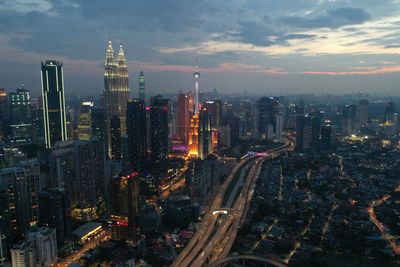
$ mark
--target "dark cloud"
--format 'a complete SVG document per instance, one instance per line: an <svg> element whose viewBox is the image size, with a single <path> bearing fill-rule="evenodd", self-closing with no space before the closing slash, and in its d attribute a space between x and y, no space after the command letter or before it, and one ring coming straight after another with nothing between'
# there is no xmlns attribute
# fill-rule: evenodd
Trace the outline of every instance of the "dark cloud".
<svg viewBox="0 0 400 267"><path fill-rule="evenodd" d="M271 28L267 27L264 23L255 21L239 21L238 23L239 27L238 32L231 35L237 37L240 41L251 44L259 46L267 46L271 45L275 43L272 38L273 37L279 35L276 31Z"/></svg>
<svg viewBox="0 0 400 267"><path fill-rule="evenodd" d="M361 24L371 19L371 15L364 10L360 8L339 8L328 11L327 14L310 18L308 17L290 16L283 19L283 22L289 25L301 28L338 28L343 26L350 25Z"/></svg>

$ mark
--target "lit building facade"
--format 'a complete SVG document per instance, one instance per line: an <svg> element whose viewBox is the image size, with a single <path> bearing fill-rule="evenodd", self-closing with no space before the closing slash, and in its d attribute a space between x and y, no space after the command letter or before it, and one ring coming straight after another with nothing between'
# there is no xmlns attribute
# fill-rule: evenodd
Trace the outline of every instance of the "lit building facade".
<svg viewBox="0 0 400 267"><path fill-rule="evenodd" d="M111 229L112 237L117 240L123 239L132 243L135 239L135 227L138 221L139 211L139 187L138 172L133 172L128 174L119 174L113 177L110 181L110 209Z"/></svg>
<svg viewBox="0 0 400 267"><path fill-rule="evenodd" d="M142 71L140 71L139 76L139 99L145 102L145 79L144 72Z"/></svg>
<svg viewBox="0 0 400 267"><path fill-rule="evenodd" d="M91 110L94 104L93 102L82 102L78 116L78 124L77 129L78 127L78 139L81 140L90 140L90 139L92 135L92 127Z"/></svg>
<svg viewBox="0 0 400 267"><path fill-rule="evenodd" d="M115 116L119 118L121 122L121 131L122 135L126 135L126 114L127 102L130 96L128 70L126 60L122 46L121 44L116 57L115 56L111 41L110 39L106 53L104 81L104 86L105 86L103 94L106 114L108 141L108 154L111 158L111 138L110 133L111 123L111 119Z"/></svg>
<svg viewBox="0 0 400 267"><path fill-rule="evenodd" d="M10 116L9 119L9 123L11 134L9 137L9 141L15 145L22 144L30 143L32 139L32 124L31 103L30 94L29 90L25 89L22 84L22 88L17 90L16 92L11 92L9 96L9 111Z"/></svg>
<svg viewBox="0 0 400 267"><path fill-rule="evenodd" d="M115 116L113 116L110 121L110 144L111 148L110 155L110 159L115 160L120 160L121 158L121 150L122 146L121 133L121 121L119 117Z"/></svg>
<svg viewBox="0 0 400 267"><path fill-rule="evenodd" d="M52 60L48 60L41 63L41 71L42 93L43 111L44 121L45 143L47 148L51 148L57 141L66 141L67 139L66 115L65 104L64 89L63 66L62 62Z"/></svg>

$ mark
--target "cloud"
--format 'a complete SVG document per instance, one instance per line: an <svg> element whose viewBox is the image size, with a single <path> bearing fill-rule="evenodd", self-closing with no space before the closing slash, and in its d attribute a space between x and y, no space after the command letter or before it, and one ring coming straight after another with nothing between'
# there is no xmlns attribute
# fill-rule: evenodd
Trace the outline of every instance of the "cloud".
<svg viewBox="0 0 400 267"><path fill-rule="evenodd" d="M391 66L369 67L357 67L351 68L355 71L312 71L302 72L302 74L313 75L318 75L339 76L343 76L364 75L378 75L394 73L400 73L400 65L396 65L398 66Z"/></svg>
<svg viewBox="0 0 400 267"><path fill-rule="evenodd" d="M333 28L333 29L342 27L342 26L359 24L363 23L371 19L371 15L364 10L360 8L339 8L328 11L325 15L321 15L314 17L310 17L290 16L283 19L283 22L291 26L302 28Z"/></svg>

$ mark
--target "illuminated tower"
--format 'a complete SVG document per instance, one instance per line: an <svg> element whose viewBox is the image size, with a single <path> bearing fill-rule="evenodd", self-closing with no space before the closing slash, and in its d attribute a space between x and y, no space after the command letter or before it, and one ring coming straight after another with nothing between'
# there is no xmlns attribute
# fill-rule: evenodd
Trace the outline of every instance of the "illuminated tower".
<svg viewBox="0 0 400 267"><path fill-rule="evenodd" d="M193 75L195 79L195 114L198 114L199 112L199 95L198 80L200 76L200 73L198 67L197 60L197 56L196 58L196 65L195 70L193 74Z"/></svg>
<svg viewBox="0 0 400 267"><path fill-rule="evenodd" d="M41 62L41 72L43 107L45 138L46 148L50 148L58 141L66 141L67 138L66 116L64 90L63 69L62 62L52 60Z"/></svg>
<svg viewBox="0 0 400 267"><path fill-rule="evenodd" d="M139 98L141 101L145 101L145 79L144 72L142 71L140 71L139 78Z"/></svg>
<svg viewBox="0 0 400 267"><path fill-rule="evenodd" d="M120 45L119 50L115 58L111 40L109 40L106 55L105 65L104 84L105 85L104 92L104 101L106 113L107 129L108 151L109 157L111 152L110 127L111 118L115 116L119 118L121 122L121 131L122 135L126 135L126 109L130 94L128 73L126 59L122 45Z"/></svg>
<svg viewBox="0 0 400 267"><path fill-rule="evenodd" d="M198 157L199 155L199 95L198 80L200 76L200 73L198 69L197 58L196 56L196 66L193 75L195 79L195 88L194 105L195 103L194 113L191 119L190 124L189 130L188 151L188 156L193 157Z"/></svg>

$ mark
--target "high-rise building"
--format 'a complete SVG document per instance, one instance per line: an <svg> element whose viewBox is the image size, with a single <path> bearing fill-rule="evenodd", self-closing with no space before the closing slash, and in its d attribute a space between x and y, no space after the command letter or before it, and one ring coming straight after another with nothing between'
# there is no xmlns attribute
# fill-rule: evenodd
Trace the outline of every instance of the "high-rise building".
<svg viewBox="0 0 400 267"><path fill-rule="evenodd" d="M140 71L139 76L139 99L143 101L144 103L145 101L145 79L144 72L142 71Z"/></svg>
<svg viewBox="0 0 400 267"><path fill-rule="evenodd" d="M123 239L132 242L135 238L135 225L138 221L139 209L139 187L138 172L131 172L133 173L123 174L121 173L113 177L110 181L110 215L112 223L111 230L113 238L119 240Z"/></svg>
<svg viewBox="0 0 400 267"><path fill-rule="evenodd" d="M323 117L323 113L319 112L316 112L318 113L312 115L310 119L311 134L310 137L310 148L315 151L318 151L320 148L320 143L321 145L320 139L321 133L321 129Z"/></svg>
<svg viewBox="0 0 400 267"><path fill-rule="evenodd" d="M23 233L28 229L29 223L29 210L28 193L26 175L25 169L20 167L13 167L9 168L0 168L0 188L6 191L8 195L8 206L11 224L10 224L13 235L17 236Z"/></svg>
<svg viewBox="0 0 400 267"><path fill-rule="evenodd" d="M38 195L41 189L40 180L40 162L36 159L28 159L30 160L21 161L17 163L17 167L22 167L25 171L25 177L27 185L28 215L28 219L29 227L37 226L38 222L39 209L38 206Z"/></svg>
<svg viewBox="0 0 400 267"><path fill-rule="evenodd" d="M6 135L6 133L8 122L8 101L6 89L0 88L0 140L4 139Z"/></svg>
<svg viewBox="0 0 400 267"><path fill-rule="evenodd" d="M396 109L395 104L391 101L389 102L388 102L385 108L385 122L390 123L395 123L396 119L395 120Z"/></svg>
<svg viewBox="0 0 400 267"><path fill-rule="evenodd" d="M353 104L351 104L343 107L342 116L342 132L349 135L354 134L357 132L357 119L356 121L357 115L357 106Z"/></svg>
<svg viewBox="0 0 400 267"><path fill-rule="evenodd" d="M212 144L211 123L211 115L208 111L208 110L204 108L200 112L199 120L198 137L198 156L202 159L203 159L207 156L212 153Z"/></svg>
<svg viewBox="0 0 400 267"><path fill-rule="evenodd" d="M64 91L63 65L62 62L52 60L48 60L41 63L42 91L43 110L45 138L46 147L50 148L58 141L67 141L66 115Z"/></svg>
<svg viewBox="0 0 400 267"><path fill-rule="evenodd" d="M9 118L10 134L9 139L11 143L17 144L23 144L31 142L32 138L32 127L31 104L30 94L29 90L25 89L22 83L22 88L17 90L16 92L11 92L9 96Z"/></svg>
<svg viewBox="0 0 400 267"><path fill-rule="evenodd" d="M140 99L133 99L128 101L127 110L127 124L128 146L128 157L130 165L133 170L141 171L145 169L147 165L147 152L146 129L146 107L144 101Z"/></svg>
<svg viewBox="0 0 400 267"><path fill-rule="evenodd" d="M199 150L198 152L199 146L199 114L194 114L191 119L190 122L189 132L188 149L188 156L193 157L198 157L199 155Z"/></svg>
<svg viewBox="0 0 400 267"><path fill-rule="evenodd" d="M211 127L218 127L221 125L222 109L222 101L220 100L210 100L205 102L204 107L208 112L211 116Z"/></svg>
<svg viewBox="0 0 400 267"><path fill-rule="evenodd" d="M26 241L33 245L35 251L37 262L37 266L52 266L56 262L57 256L57 245L56 230L52 228L42 227L30 230L26 235Z"/></svg>
<svg viewBox="0 0 400 267"><path fill-rule="evenodd" d="M305 151L309 149L310 147L310 131L311 133L310 124L310 118L308 115L304 115L298 114L300 115L296 115L296 144L295 149L298 151Z"/></svg>
<svg viewBox="0 0 400 267"><path fill-rule="evenodd" d="M278 112L280 113L276 114L275 123L276 121L275 130L275 138L280 139L282 138L283 129L284 121L284 117L282 112Z"/></svg>
<svg viewBox="0 0 400 267"><path fill-rule="evenodd" d="M69 201L72 215L75 219L89 221L97 217L98 208L98 204L103 201L105 194L105 155L103 142L97 138L93 138L88 141L83 141L79 140L59 143L54 148L51 155L51 173L54 178L54 187L59 187L64 188L67 197Z"/></svg>
<svg viewBox="0 0 400 267"><path fill-rule="evenodd" d="M168 138L168 123L169 107L169 103L168 99L163 99L159 96L151 99L150 122L150 139L151 159L151 163L155 172L159 174L163 172L165 166L165 162L168 156L169 147Z"/></svg>
<svg viewBox="0 0 400 267"><path fill-rule="evenodd" d="M12 263L12 267L36 267L37 265L37 258L36 251L33 244L30 242L24 241L22 242L17 244L13 246L10 252L11 252Z"/></svg>
<svg viewBox="0 0 400 267"><path fill-rule="evenodd" d="M332 127L328 125L324 125L321 129L321 148L323 151L327 151L331 150L332 146L333 139L332 132Z"/></svg>
<svg viewBox="0 0 400 267"><path fill-rule="evenodd" d="M179 93L178 96L178 108L177 106L178 112L178 133L180 141L184 144L187 145L189 140L189 136L190 122L192 114L191 114L190 110L193 109L193 95L191 94Z"/></svg>
<svg viewBox="0 0 400 267"><path fill-rule="evenodd" d="M93 102L82 102L78 116L78 126L77 124L78 132L78 139L81 140L90 140L90 139L92 135L92 120L91 116L92 108L94 104Z"/></svg>
<svg viewBox="0 0 400 267"><path fill-rule="evenodd" d="M121 121L119 117L115 116L113 116L110 121L110 140L111 150L110 159L115 160L120 160L121 158L121 150L122 146L121 133Z"/></svg>
<svg viewBox="0 0 400 267"><path fill-rule="evenodd" d="M104 108L95 106L91 108L91 128L92 126L91 135L93 136L97 136L100 140L104 142L105 140L106 132L105 134L106 126L106 119L105 112Z"/></svg>
<svg viewBox="0 0 400 267"><path fill-rule="evenodd" d="M279 99L274 97L263 97L257 101L256 108L256 113L257 115L255 119L255 128L254 132L257 132L258 138L265 139L268 137L268 126L271 125L274 127L276 126L276 114L279 113L280 109L279 103Z"/></svg>
<svg viewBox="0 0 400 267"><path fill-rule="evenodd" d="M8 253L13 243L13 235L11 227L11 212L9 204L9 195L6 188L0 186L0 266L2 266L9 257Z"/></svg>
<svg viewBox="0 0 400 267"><path fill-rule="evenodd" d="M128 73L126 59L122 46L121 44L116 57L115 56L111 41L110 39L106 53L105 70L104 79L105 87L103 93L107 124L106 132L108 136L108 154L111 159L111 138L110 133L111 123L111 119L115 116L119 118L121 123L121 134L126 135L126 109L130 94Z"/></svg>
<svg viewBox="0 0 400 267"><path fill-rule="evenodd" d="M361 100L360 101L358 107L358 117L359 125L362 127L364 127L368 126L369 122L369 101L365 99Z"/></svg>
<svg viewBox="0 0 400 267"><path fill-rule="evenodd" d="M39 193L39 225L43 227L47 227L56 229L57 244L61 247L65 240L71 237L72 230L71 227L72 225L69 203L65 193L65 190L60 188L50 188L46 190Z"/></svg>

